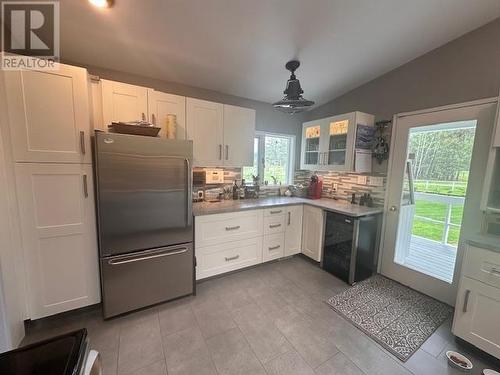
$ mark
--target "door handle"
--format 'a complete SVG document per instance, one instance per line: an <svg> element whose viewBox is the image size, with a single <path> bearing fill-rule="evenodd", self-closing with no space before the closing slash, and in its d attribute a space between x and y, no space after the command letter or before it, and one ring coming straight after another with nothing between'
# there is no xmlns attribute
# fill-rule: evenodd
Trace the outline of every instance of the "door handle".
<svg viewBox="0 0 500 375"><path fill-rule="evenodd" d="M185 247L173 249L166 251L159 252L148 255L136 257L132 256L116 259L107 260L109 265L119 265L136 262L146 260L169 256L185 253L188 251L188 248Z"/></svg>
<svg viewBox="0 0 500 375"><path fill-rule="evenodd" d="M276 211L270 211L270 214L277 214L282 213L282 210L276 210L278 211L274 210Z"/></svg>
<svg viewBox="0 0 500 375"><path fill-rule="evenodd" d="M219 160L222 160L222 144L219 144Z"/></svg>
<svg viewBox="0 0 500 375"><path fill-rule="evenodd" d="M269 249L270 251L279 249L281 247L280 245L276 245L278 246L268 247L268 251Z"/></svg>
<svg viewBox="0 0 500 375"><path fill-rule="evenodd" d="M84 197L87 198L88 196L88 190L87 175L85 174L84 173L82 177L83 181L83 189Z"/></svg>
<svg viewBox="0 0 500 375"><path fill-rule="evenodd" d="M288 212L288 218L287 225L289 226L291 223L291 212Z"/></svg>
<svg viewBox="0 0 500 375"><path fill-rule="evenodd" d="M186 198L186 220L187 226L191 226L192 224L192 196L191 198L192 192L192 180L191 182L192 174L190 160L186 158L185 160L186 166L186 175L188 195Z"/></svg>
<svg viewBox="0 0 500 375"><path fill-rule="evenodd" d="M225 260L226 262L238 259L239 257L239 255L235 255L237 256L229 257L225 257Z"/></svg>
<svg viewBox="0 0 500 375"><path fill-rule="evenodd" d="M80 131L80 147L82 155L85 155L86 151L85 146L85 133L84 131Z"/></svg>
<svg viewBox="0 0 500 375"><path fill-rule="evenodd" d="M240 229L240 228L239 224L238 226L229 227L225 227L226 232L227 231L230 231Z"/></svg>
<svg viewBox="0 0 500 375"><path fill-rule="evenodd" d="M269 228L273 229L271 228L276 228L281 227L281 224L275 224L273 225L269 225Z"/></svg>
<svg viewBox="0 0 500 375"><path fill-rule="evenodd" d="M469 301L471 291L470 290L466 290L464 300L463 309L463 313L467 313Z"/></svg>
<svg viewBox="0 0 500 375"><path fill-rule="evenodd" d="M397 206L391 206L389 209L389 211L393 212L397 211Z"/></svg>
<svg viewBox="0 0 500 375"><path fill-rule="evenodd" d="M229 158L229 145L227 145L225 146L226 154L225 160L228 160Z"/></svg>

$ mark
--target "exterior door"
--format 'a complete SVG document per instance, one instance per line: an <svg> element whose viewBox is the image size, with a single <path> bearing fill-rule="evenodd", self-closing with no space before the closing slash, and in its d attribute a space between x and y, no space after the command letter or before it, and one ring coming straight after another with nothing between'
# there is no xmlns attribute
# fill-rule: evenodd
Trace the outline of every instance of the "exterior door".
<svg viewBox="0 0 500 375"><path fill-rule="evenodd" d="M224 113L223 117L224 127L224 165L237 167L253 165L254 151L254 145L253 141L255 136L255 110L251 109L227 105L224 105Z"/></svg>
<svg viewBox="0 0 500 375"><path fill-rule="evenodd" d="M45 71L25 70L4 72L7 95L7 104L9 116L10 130L15 161L32 162L91 163L90 136L91 129L89 103L88 78L86 69L61 64L58 71Z"/></svg>
<svg viewBox="0 0 500 375"><path fill-rule="evenodd" d="M103 125L105 128L113 122L122 121L137 121L142 120L147 121L151 120L148 113L148 89L144 87L132 85L124 83L106 80L101 80L102 88L102 99Z"/></svg>
<svg viewBox="0 0 500 375"><path fill-rule="evenodd" d="M483 147L490 144L497 101L484 100L425 111L396 115L394 123L386 198L386 214L382 247L381 272L386 276L454 306L457 286L456 270L460 267L466 236L480 231L482 218L480 207L481 194L488 154L488 147Z"/></svg>
<svg viewBox="0 0 500 375"><path fill-rule="evenodd" d="M161 128L159 135L165 139L167 136L167 115L172 114L176 116L176 139L184 140L187 136L186 123L186 97L156 91L152 89L148 89L148 101L150 121Z"/></svg>
<svg viewBox="0 0 500 375"><path fill-rule="evenodd" d="M98 257L96 238L92 172L91 165L17 163L15 168L23 243L27 268L30 318L35 319L100 302L99 284Z"/></svg>
<svg viewBox="0 0 500 375"><path fill-rule="evenodd" d="M186 104L187 110L187 117L188 139L193 140L193 154L195 166L222 166L224 162L223 157L224 153L223 146L223 104L211 102L191 98L187 98Z"/></svg>

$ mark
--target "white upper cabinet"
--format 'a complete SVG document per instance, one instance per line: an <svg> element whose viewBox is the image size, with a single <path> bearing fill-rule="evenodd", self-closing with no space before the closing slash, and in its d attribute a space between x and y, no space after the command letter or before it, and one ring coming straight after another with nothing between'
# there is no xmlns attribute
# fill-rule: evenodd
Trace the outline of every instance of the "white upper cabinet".
<svg viewBox="0 0 500 375"><path fill-rule="evenodd" d="M16 163L15 169L24 255L26 263L29 296L28 300L31 319L36 319L100 302L98 260L92 175L92 166L87 164L25 163Z"/></svg>
<svg viewBox="0 0 500 375"><path fill-rule="evenodd" d="M223 104L200 100L199 99L187 98L186 103L186 116L188 132L188 139L193 140L193 152L194 158L193 162L195 166L223 166Z"/></svg>
<svg viewBox="0 0 500 375"><path fill-rule="evenodd" d="M303 124L302 136L301 165L301 170L320 170L323 163L324 155L323 151L320 149L321 141L324 137L322 133L326 128L322 125L325 121L321 120L315 120Z"/></svg>
<svg viewBox="0 0 500 375"><path fill-rule="evenodd" d="M224 166L230 166L237 167L253 165L255 126L256 115L255 110L251 109L228 105L224 105L223 119L224 129L223 133L224 147Z"/></svg>
<svg viewBox="0 0 500 375"><path fill-rule="evenodd" d="M160 136L165 138L167 135L167 115L172 114L176 116L176 139L187 139L186 118L186 97L161 92L150 89L148 91L148 104L149 120L157 126L161 127Z"/></svg>
<svg viewBox="0 0 500 375"><path fill-rule="evenodd" d="M302 146L301 153L301 169L309 170L328 171L356 171L355 152L357 147L365 148L369 148L369 141L367 142L364 126L374 126L374 116L359 112L354 112L345 114L308 122L303 124Z"/></svg>
<svg viewBox="0 0 500 375"><path fill-rule="evenodd" d="M53 162L76 163L91 163L90 136L91 127L90 120L88 75L86 69L61 64L59 70L47 71L26 70L5 72L5 78L6 90L9 94L7 100L11 138L13 147L14 160L19 162Z"/></svg>
<svg viewBox="0 0 500 375"><path fill-rule="evenodd" d="M105 128L113 122L122 121L134 121L143 120L148 121L150 118L148 107L148 88L124 83L101 79L103 126Z"/></svg>

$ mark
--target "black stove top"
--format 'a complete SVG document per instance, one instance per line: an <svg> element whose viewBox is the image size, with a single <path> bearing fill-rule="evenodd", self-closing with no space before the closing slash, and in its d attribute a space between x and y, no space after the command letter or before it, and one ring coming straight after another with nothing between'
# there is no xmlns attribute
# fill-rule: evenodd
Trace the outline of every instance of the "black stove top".
<svg viewBox="0 0 500 375"><path fill-rule="evenodd" d="M78 374L81 365L84 359L87 333L86 329L81 329L20 348L0 354L0 375L69 375Z"/></svg>

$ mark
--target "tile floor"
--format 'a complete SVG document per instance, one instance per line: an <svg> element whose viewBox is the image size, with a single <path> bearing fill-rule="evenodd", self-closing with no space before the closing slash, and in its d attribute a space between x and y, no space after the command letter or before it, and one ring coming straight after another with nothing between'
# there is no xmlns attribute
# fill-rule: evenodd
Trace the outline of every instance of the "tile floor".
<svg viewBox="0 0 500 375"><path fill-rule="evenodd" d="M32 342L47 336L82 327L87 327L92 346L102 354L105 375L312 375L428 374L437 375L462 373L447 366L444 351L458 347L450 331L451 322L445 322L406 363L402 363L338 315L322 301L348 287L344 283L299 256L289 259L263 265L199 284L197 296L167 303L119 318L103 321L98 310L84 311L36 322L31 327L25 343ZM486 363L470 352L475 366L473 374L480 374Z"/></svg>

